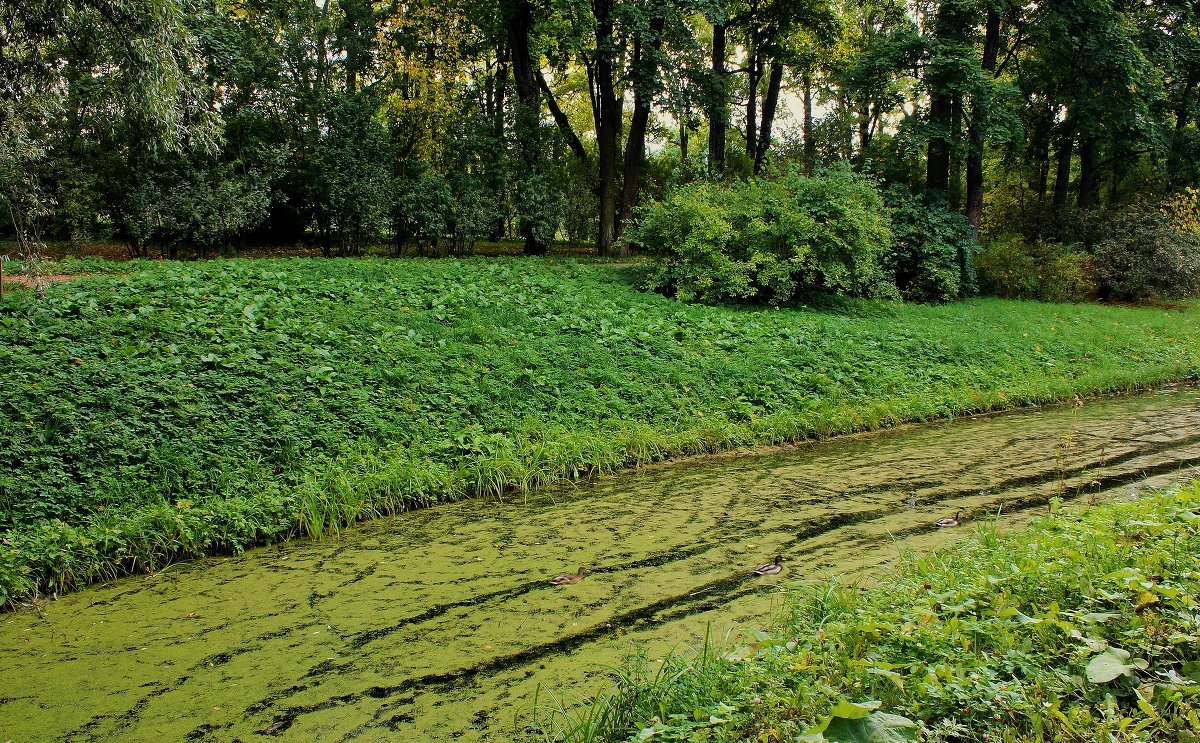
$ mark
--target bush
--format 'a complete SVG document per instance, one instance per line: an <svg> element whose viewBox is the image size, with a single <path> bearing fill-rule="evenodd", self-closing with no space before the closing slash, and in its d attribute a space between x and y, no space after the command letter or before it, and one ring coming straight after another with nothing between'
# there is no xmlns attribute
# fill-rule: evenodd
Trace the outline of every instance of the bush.
<svg viewBox="0 0 1200 743"><path fill-rule="evenodd" d="M1054 242L1028 241L1020 236L1009 236L990 243L976 261L980 287L984 293L1008 299L1029 299L1056 302L1080 302L1093 297L1096 293L1094 270L1090 256L1069 246Z"/></svg>
<svg viewBox="0 0 1200 743"><path fill-rule="evenodd" d="M1169 219L1175 228L1185 233L1200 237L1200 190L1188 188L1164 200L1161 206L1161 210Z"/></svg>
<svg viewBox="0 0 1200 743"><path fill-rule="evenodd" d="M963 216L950 210L945 200L932 203L911 195L904 188L894 187L887 192L887 200L892 209L893 246L880 261L884 270L905 299L917 301L945 301L977 293L973 262L975 247L970 225Z"/></svg>
<svg viewBox="0 0 1200 743"><path fill-rule="evenodd" d="M1030 241L1083 246L1091 246L1103 234L1103 222L1100 210L1089 210L1081 211L1073 207L1056 208L1050 203L1018 198L1016 194L1003 192L990 193L981 228L985 243L1017 233Z"/></svg>
<svg viewBox="0 0 1200 743"><path fill-rule="evenodd" d="M1093 256L1102 297L1134 301L1158 297L1194 296L1200 292L1200 236L1162 207L1145 204L1137 204L1108 221L1103 237L1093 247Z"/></svg>
<svg viewBox="0 0 1200 743"><path fill-rule="evenodd" d="M776 181L753 179L726 184L704 182L682 187L664 201L652 203L641 210L641 220L632 240L657 258L649 274L650 288L665 290L680 299L713 302L731 299L765 299L777 304L792 298L802 289L861 295L894 295L895 289L882 276L877 257L891 245L891 231L882 199L868 178L839 168L810 178L792 170Z"/></svg>

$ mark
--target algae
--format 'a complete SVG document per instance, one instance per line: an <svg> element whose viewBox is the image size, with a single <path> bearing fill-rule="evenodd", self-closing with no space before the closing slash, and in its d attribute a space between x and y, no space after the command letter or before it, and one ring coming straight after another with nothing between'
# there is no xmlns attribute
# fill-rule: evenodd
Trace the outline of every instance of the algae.
<svg viewBox="0 0 1200 743"><path fill-rule="evenodd" d="M961 509L968 524L1000 511L1008 519L1045 508L1051 497L1103 498L1135 488L1149 478L1157 485L1200 463L1200 393L1186 389L1064 408L919 426L745 457L687 462L542 493L521 502L462 502L376 521L334 539L278 545L233 558L208 559L90 589L1 617L0 740L328 740L481 741L518 739L529 723L532 703L561 693L568 704L608 685L607 667L639 652L652 658L713 633L730 640L746 626L765 623L784 606L786 587L802 581L870 571L909 550L930 548L962 533L933 527L935 519ZM751 579L747 570L778 553L785 554L787 571L779 578ZM554 589L546 580L583 564L593 571L577 585Z"/></svg>

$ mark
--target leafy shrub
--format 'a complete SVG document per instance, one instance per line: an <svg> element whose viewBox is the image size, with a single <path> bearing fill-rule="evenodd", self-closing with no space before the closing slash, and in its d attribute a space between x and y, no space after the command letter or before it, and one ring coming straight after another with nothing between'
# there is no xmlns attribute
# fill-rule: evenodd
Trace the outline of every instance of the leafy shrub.
<svg viewBox="0 0 1200 743"><path fill-rule="evenodd" d="M1073 208L1055 208L1049 201L1040 202L1032 198L1024 198L1011 191L999 189L995 192L990 192L987 207L984 212L981 232L986 243L1012 234L1020 235L1032 242L1043 242L1070 245L1091 246L1103 232L1102 210L1080 210Z"/></svg>
<svg viewBox="0 0 1200 743"><path fill-rule="evenodd" d="M1092 248L1101 296L1125 300L1140 300L1155 297L1193 296L1200 293L1200 234L1190 231L1167 211L1160 207L1146 204L1137 204L1109 220L1102 238Z"/></svg>
<svg viewBox="0 0 1200 743"><path fill-rule="evenodd" d="M320 139L320 166L327 190L328 208L341 243L341 251L348 255L359 255L377 234L379 225L384 222L389 204L391 183L389 167L389 134L374 118L371 102L363 98L347 98L330 111L329 132Z"/></svg>
<svg viewBox="0 0 1200 743"><path fill-rule="evenodd" d="M1200 236L1200 190L1188 188L1183 191L1163 201L1161 208L1164 214L1168 217L1175 228L1191 235Z"/></svg>
<svg viewBox="0 0 1200 743"><path fill-rule="evenodd" d="M423 242L431 245L438 240L446 229L447 215L451 211L454 200L454 195L446 178L438 173L422 173L398 181L395 193L395 203L393 207L393 227L398 250L410 239L415 239L419 245Z"/></svg>
<svg viewBox="0 0 1200 743"><path fill-rule="evenodd" d="M890 246L891 234L883 201L868 178L843 170L832 170L810 178L791 170L778 180L753 179L726 184L703 182L681 188L667 199L644 207L633 240L657 258L648 278L651 288L667 290L680 299L713 302L730 299L765 298L776 304L789 300L800 290L824 290L847 294L884 295L895 291L882 277L877 257Z"/></svg>
<svg viewBox="0 0 1200 743"><path fill-rule="evenodd" d="M231 163L212 162L197 154L167 154L151 159L137 176L137 187L127 194L128 210L124 215L124 228L143 254L149 246L157 246L167 255L174 257L182 250L197 249L202 256L212 249L228 249L238 236L260 224L266 216L271 202L271 188L283 156L281 152L271 152L260 157L267 162L256 166L241 162Z"/></svg>
<svg viewBox="0 0 1200 743"><path fill-rule="evenodd" d="M1029 241L1020 236L1010 236L990 242L976 262L980 286L984 293L1004 298L1032 299L1055 302L1083 302L1096 294L1096 287L1091 257L1071 246L1053 242Z"/></svg>
<svg viewBox="0 0 1200 743"><path fill-rule="evenodd" d="M883 255L881 263L886 274L893 279L904 299L919 301L944 301L976 293L973 259L975 248L970 225L963 216L950 210L944 200L930 203L911 195L903 188L895 187L888 191L887 200L892 209L893 244L891 250Z"/></svg>

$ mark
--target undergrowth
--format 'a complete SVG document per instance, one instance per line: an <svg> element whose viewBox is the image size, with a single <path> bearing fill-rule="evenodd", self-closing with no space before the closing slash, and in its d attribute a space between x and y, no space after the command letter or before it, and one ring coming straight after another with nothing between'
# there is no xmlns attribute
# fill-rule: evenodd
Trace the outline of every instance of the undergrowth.
<svg viewBox="0 0 1200 743"><path fill-rule="evenodd" d="M84 276L47 287L45 295L13 294L0 308L0 538L0 603L163 565L179 557L233 551L299 534L319 535L374 516L469 496L507 497L530 488L678 456L801 439L1146 386L1195 376L1200 367L1200 306L1177 309L1058 305L979 300L934 307L848 300L815 308L749 309L689 306L638 289L635 269L547 260L417 261L299 259L199 263L87 261L55 269Z"/></svg>
<svg viewBox="0 0 1200 743"><path fill-rule="evenodd" d="M1060 509L1020 533L1004 533L987 524L963 545L910 561L872 590L834 582L799 593L789 618L770 633L757 633L754 644L728 649L707 644L695 653L670 657L652 673L643 662L620 672L617 691L582 710L541 709L546 739L563 741L884 741L1200 741L1200 605L1200 482L1179 491L1101 507L1081 515Z"/></svg>

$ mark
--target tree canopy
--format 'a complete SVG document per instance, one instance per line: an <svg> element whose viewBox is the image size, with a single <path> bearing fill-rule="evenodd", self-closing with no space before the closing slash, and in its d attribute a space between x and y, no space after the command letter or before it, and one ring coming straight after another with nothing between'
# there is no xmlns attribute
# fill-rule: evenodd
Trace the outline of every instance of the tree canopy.
<svg viewBox="0 0 1200 743"><path fill-rule="evenodd" d="M136 255L156 248L169 256L235 250L246 241L313 241L328 255L357 255L376 245L465 253L478 239L520 239L526 253L539 254L555 239L595 245L603 255L625 252L639 205L698 179L736 179L799 168L808 175L838 164L964 215L975 237L1015 225L1028 239L1043 239L1082 212L1165 197L1200 184L1200 2L946 0L276 0L29 0L0 9L0 194L16 237L106 238L124 241Z"/></svg>

